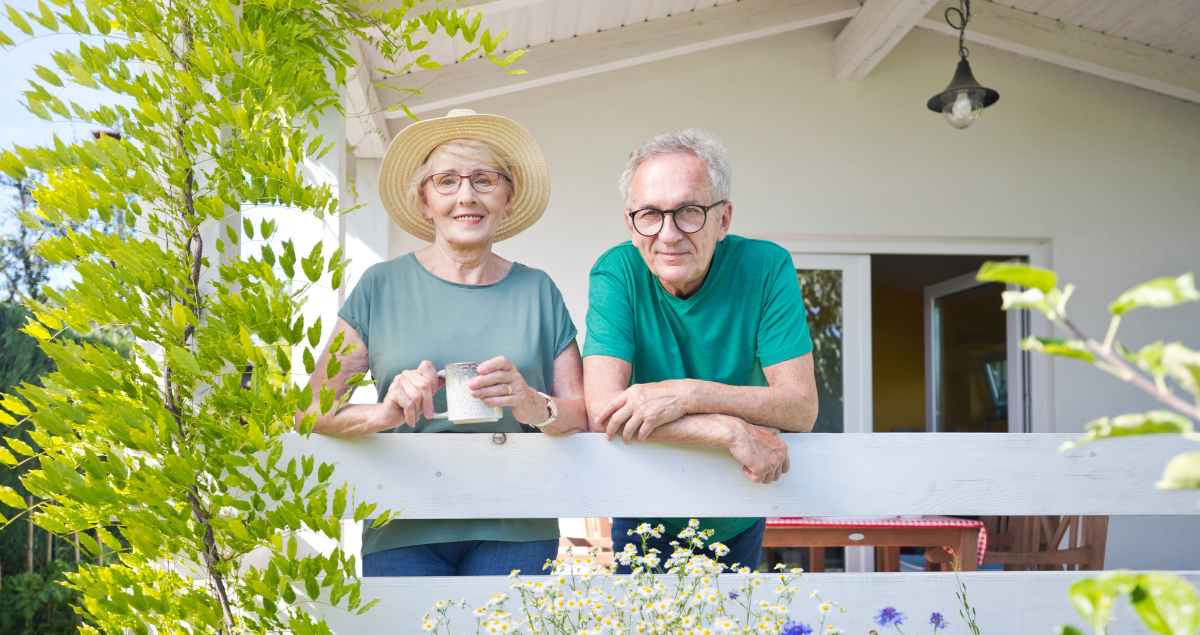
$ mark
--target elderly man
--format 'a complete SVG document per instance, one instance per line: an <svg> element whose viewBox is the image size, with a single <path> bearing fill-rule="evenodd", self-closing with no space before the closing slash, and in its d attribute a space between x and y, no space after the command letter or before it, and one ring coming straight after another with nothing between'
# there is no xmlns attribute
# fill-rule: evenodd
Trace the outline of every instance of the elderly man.
<svg viewBox="0 0 1200 635"><path fill-rule="evenodd" d="M652 137L631 155L620 181L630 241L603 254L591 270L584 359L585 397L592 431L629 441L725 446L741 464L744 477L763 484L778 480L789 468L786 444L776 437L779 431L808 432L818 415L810 340L798 280L788 252L771 243L729 235L733 204L729 201L730 171L724 148L714 136L697 130L681 130ZM715 530L712 539L730 548L722 562L757 567L766 520L759 518L705 518L699 528ZM635 539L626 534L643 522L666 525L669 533L649 543L667 555L673 551L667 544L686 527L687 518L640 519L614 518L612 533L616 552ZM764 187L778 187L780 176L767 174Z"/></svg>

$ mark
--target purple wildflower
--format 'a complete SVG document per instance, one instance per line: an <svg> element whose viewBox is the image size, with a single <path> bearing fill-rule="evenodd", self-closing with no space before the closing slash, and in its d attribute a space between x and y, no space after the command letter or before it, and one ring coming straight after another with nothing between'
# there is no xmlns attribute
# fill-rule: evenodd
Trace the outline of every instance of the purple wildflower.
<svg viewBox="0 0 1200 635"><path fill-rule="evenodd" d="M877 624L883 627L890 627L894 625L901 625L905 619L905 615L897 610L893 607L884 607L874 619Z"/></svg>
<svg viewBox="0 0 1200 635"><path fill-rule="evenodd" d="M783 625L782 635L810 635L814 632L811 626L802 622L794 621L788 621Z"/></svg>
<svg viewBox="0 0 1200 635"><path fill-rule="evenodd" d="M947 623L943 616L939 613L935 612L931 614L929 622L936 629L943 629L947 627Z"/></svg>
<svg viewBox="0 0 1200 635"><path fill-rule="evenodd" d="M730 591L729 590L728 595L731 600L736 600L739 596L739 594L735 591Z"/></svg>

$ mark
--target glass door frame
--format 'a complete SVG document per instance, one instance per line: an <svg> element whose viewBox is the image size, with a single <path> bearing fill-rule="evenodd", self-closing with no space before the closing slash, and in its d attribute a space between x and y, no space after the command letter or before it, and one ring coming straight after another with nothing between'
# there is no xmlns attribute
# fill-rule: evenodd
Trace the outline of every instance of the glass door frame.
<svg viewBox="0 0 1200 635"><path fill-rule="evenodd" d="M1008 381L1008 433L1022 433L1031 431L1030 354L1020 348L1020 343L1030 332L1030 318L1028 310L1006 311L1006 338ZM941 356L937 334L938 326L937 301L942 298L990 283L976 280L976 273L972 272L926 287L924 295L925 372L926 398L926 432L936 432L936 412L939 397L938 388L939 363ZM1016 285L1006 285L1006 291L1020 290Z"/></svg>
<svg viewBox="0 0 1200 635"><path fill-rule="evenodd" d="M851 433L873 432L873 397L871 351L871 289L870 256L852 254L791 253L795 270L837 270L842 272L842 314L843 432Z"/></svg>

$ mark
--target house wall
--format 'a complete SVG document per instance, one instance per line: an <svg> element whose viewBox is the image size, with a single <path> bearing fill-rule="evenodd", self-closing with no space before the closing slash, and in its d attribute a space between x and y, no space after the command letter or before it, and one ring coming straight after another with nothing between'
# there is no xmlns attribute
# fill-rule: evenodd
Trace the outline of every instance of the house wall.
<svg viewBox="0 0 1200 635"><path fill-rule="evenodd" d="M832 78L832 46L841 22L723 47L464 105L478 111L504 115L524 124L541 143L553 177L553 196L544 218L530 230L495 247L498 254L547 271L559 285L577 325L584 331L589 267L605 250L627 238L616 182L628 153L650 135L679 127L700 127L717 134L728 147L733 167L733 233L784 238L800 236L991 238L1048 241L1053 265L1065 280L1079 285L1069 308L1080 327L1101 337L1107 325L1107 303L1126 288L1147 279L1197 269L1200 210L1200 106L977 45L970 47L976 76L1003 96L970 130L954 130L923 104L949 81L955 62L955 42L945 36L914 29L864 82L838 82ZM1200 554L1193 542L1200 529L1200 518L1124 518L1111 523L1107 567L1200 569ZM1054 424L1058 432L1077 432L1094 417L1155 408L1153 401L1098 370L1061 361L1052 366ZM1164 311L1141 310L1127 316L1121 338L1136 346L1160 338L1199 344L1200 304ZM388 236L391 257L420 245L393 227Z"/></svg>

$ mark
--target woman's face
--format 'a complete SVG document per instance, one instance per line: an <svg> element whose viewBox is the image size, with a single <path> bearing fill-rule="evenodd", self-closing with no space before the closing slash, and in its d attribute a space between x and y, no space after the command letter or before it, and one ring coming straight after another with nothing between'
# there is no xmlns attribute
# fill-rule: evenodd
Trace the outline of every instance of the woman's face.
<svg viewBox="0 0 1200 635"><path fill-rule="evenodd" d="M509 215L511 202L510 186L502 176L499 185L489 192L478 192L466 178L461 179L457 191L451 194L440 194L427 177L422 186L425 199L424 216L433 222L437 236L454 244L466 246L477 246L489 244L493 241L500 222ZM480 171L497 171L494 166L444 155L436 158L432 164L432 174L447 173L467 176Z"/></svg>

